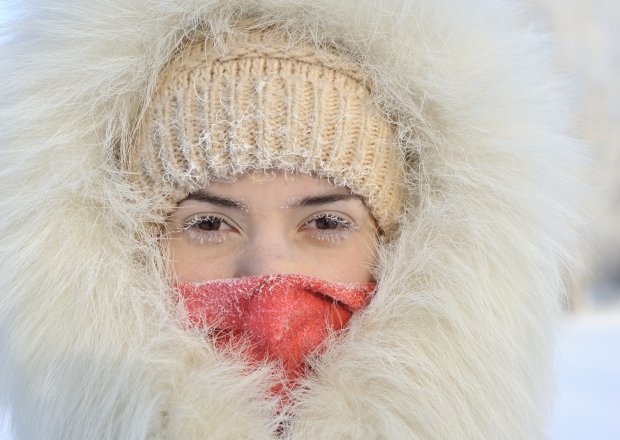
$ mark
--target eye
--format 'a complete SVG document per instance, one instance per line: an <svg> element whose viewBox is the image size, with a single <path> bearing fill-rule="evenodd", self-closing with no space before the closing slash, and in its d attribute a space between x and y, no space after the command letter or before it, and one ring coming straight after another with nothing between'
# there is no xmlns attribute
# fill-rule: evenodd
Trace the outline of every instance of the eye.
<svg viewBox="0 0 620 440"><path fill-rule="evenodd" d="M205 231L218 231L222 225L223 221L221 218L213 217L208 217L204 218L201 218L193 225L198 228Z"/></svg>
<svg viewBox="0 0 620 440"><path fill-rule="evenodd" d="M322 230L332 230L337 228L340 226L346 226L347 223L344 220L332 215L323 215L312 220L315 224L316 228Z"/></svg>
<svg viewBox="0 0 620 440"><path fill-rule="evenodd" d="M347 219L343 216L337 215L333 213L319 213L314 215L305 221L302 226L302 229L307 231L314 238L320 240L335 241L339 241L349 236L357 227L352 221Z"/></svg>
<svg viewBox="0 0 620 440"><path fill-rule="evenodd" d="M199 214L190 218L181 225L180 231L188 234L189 238L201 243L206 242L222 242L226 237L230 233L238 232L238 229L234 226L232 222L223 217L212 215Z"/></svg>

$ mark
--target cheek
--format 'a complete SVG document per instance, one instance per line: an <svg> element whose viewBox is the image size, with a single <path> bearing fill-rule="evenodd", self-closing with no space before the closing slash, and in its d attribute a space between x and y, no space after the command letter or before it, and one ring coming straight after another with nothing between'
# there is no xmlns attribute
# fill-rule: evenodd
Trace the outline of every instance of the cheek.
<svg viewBox="0 0 620 440"><path fill-rule="evenodd" d="M173 272L177 282L198 282L216 279L228 278L232 277L232 263L225 253L217 252L213 255L205 254L204 249L200 249L182 242L181 240L169 240L169 245L171 264Z"/></svg>
<svg viewBox="0 0 620 440"><path fill-rule="evenodd" d="M375 245L373 240L360 240L345 246L335 247L327 250L307 249L304 253L307 264L311 265L307 274L331 281L342 282L367 282L374 281L373 274L373 270L375 263Z"/></svg>
<svg viewBox="0 0 620 440"><path fill-rule="evenodd" d="M371 242L364 242L353 249L348 251L346 256L344 257L344 261L348 262L347 267L342 269L347 271L355 278L350 281L361 282L367 282L374 281L373 276L373 270L375 266L376 259L376 255L374 242L370 241Z"/></svg>

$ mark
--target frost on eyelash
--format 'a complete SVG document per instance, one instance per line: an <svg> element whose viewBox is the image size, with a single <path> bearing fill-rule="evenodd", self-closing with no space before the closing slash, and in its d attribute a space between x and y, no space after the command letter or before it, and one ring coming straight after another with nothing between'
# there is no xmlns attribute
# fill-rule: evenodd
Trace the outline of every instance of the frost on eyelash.
<svg viewBox="0 0 620 440"><path fill-rule="evenodd" d="M343 229L331 230L313 229L311 232L314 237L319 240L332 242L333 243L337 243L351 235L354 230L358 229L358 226L334 214L326 213L321 214L317 214L305 223L307 225L319 219L327 219L335 222Z"/></svg>
<svg viewBox="0 0 620 440"><path fill-rule="evenodd" d="M186 231L196 225L202 222L212 220L217 220L218 218L214 216L206 215L198 215L193 217L189 220L183 223L180 227L180 231Z"/></svg>
<svg viewBox="0 0 620 440"><path fill-rule="evenodd" d="M218 231L207 231L199 232L193 227L204 221L213 220L222 220L218 217L214 216L195 216L180 226L179 232L187 233L190 239L199 243L199 244L210 243L222 243L224 240L224 235Z"/></svg>
<svg viewBox="0 0 620 440"><path fill-rule="evenodd" d="M334 231L320 230L315 230L311 232L314 238L318 240L323 241L334 243L338 243L349 236L352 231L347 229L347 230Z"/></svg>
<svg viewBox="0 0 620 440"><path fill-rule="evenodd" d="M356 227L352 223L336 215L331 213L321 213L315 215L309 220L305 223L307 224L320 219L327 219L336 223L340 226L351 228Z"/></svg>
<svg viewBox="0 0 620 440"><path fill-rule="evenodd" d="M213 243L222 243L224 240L224 236L221 232L217 231L210 231L198 232L194 229L190 228L185 230L191 240L200 243L198 244Z"/></svg>

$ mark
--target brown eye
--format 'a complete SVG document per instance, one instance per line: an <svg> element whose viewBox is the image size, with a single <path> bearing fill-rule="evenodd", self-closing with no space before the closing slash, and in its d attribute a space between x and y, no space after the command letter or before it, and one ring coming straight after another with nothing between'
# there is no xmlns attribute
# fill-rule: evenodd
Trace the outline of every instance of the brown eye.
<svg viewBox="0 0 620 440"><path fill-rule="evenodd" d="M235 231L237 230L230 225L227 220L218 216L210 215L197 215L197 216L189 220L181 226L181 230L187 231L192 230L207 233L215 233Z"/></svg>
<svg viewBox="0 0 620 440"><path fill-rule="evenodd" d="M316 228L322 230L326 230L335 229L342 225L342 220L336 218L331 216L323 216L315 219Z"/></svg>
<svg viewBox="0 0 620 440"><path fill-rule="evenodd" d="M302 224L302 231L306 232L311 239L333 243L337 243L346 238L357 228L356 224L352 221L343 216L328 212L321 212L312 216Z"/></svg>
<svg viewBox="0 0 620 440"><path fill-rule="evenodd" d="M329 213L324 213L313 216L310 220L305 222L305 227L312 229L326 231L333 231L352 228L350 227L354 226L347 220L339 216Z"/></svg>
<svg viewBox="0 0 620 440"><path fill-rule="evenodd" d="M198 221L195 226L200 229L206 231L216 231L220 230L221 225L222 221L221 219L214 217L208 217L210 218L206 218L202 219L199 223Z"/></svg>

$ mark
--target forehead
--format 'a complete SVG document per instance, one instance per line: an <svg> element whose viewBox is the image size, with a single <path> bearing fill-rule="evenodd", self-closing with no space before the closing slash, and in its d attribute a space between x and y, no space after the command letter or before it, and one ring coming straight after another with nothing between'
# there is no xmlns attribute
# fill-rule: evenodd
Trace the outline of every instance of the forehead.
<svg viewBox="0 0 620 440"><path fill-rule="evenodd" d="M241 201L250 201L261 202L254 196L261 195L268 195L272 197L294 197L298 195L303 197L329 193L334 194L352 194L348 188L334 185L327 179L305 174L293 173L286 173L282 171L256 171L239 176L230 181L212 181L203 189L204 191L220 193L234 196Z"/></svg>

